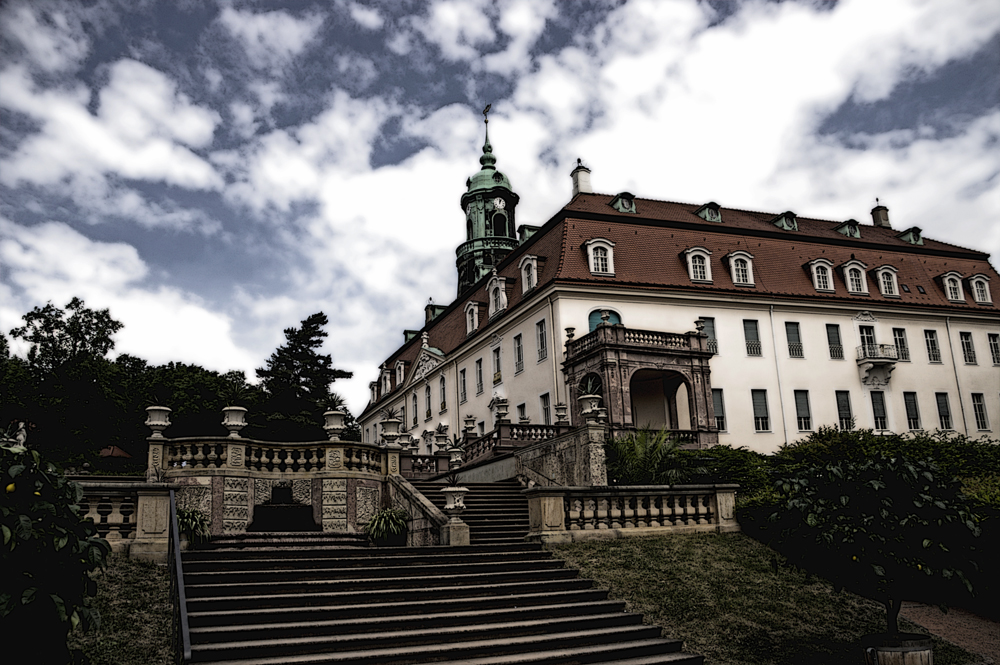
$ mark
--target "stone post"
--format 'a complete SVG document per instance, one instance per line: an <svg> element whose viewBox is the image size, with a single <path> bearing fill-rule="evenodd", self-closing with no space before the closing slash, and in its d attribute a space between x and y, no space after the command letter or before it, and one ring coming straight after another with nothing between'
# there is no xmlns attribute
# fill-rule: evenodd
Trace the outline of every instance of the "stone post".
<svg viewBox="0 0 1000 665"><path fill-rule="evenodd" d="M578 441L578 459L582 464L582 485L594 487L595 486L607 486L607 471L604 444L607 435L606 429L602 424L588 423L582 432L583 436Z"/></svg>
<svg viewBox="0 0 1000 665"><path fill-rule="evenodd" d="M529 516L529 532L526 538L530 542L557 543L571 542L572 538L566 530L564 520L564 503L562 490L558 488L535 488L524 491L528 498Z"/></svg>
<svg viewBox="0 0 1000 665"><path fill-rule="evenodd" d="M735 515L735 494L740 485L734 484L717 484L710 502L717 527L720 532L732 532L741 530Z"/></svg>
<svg viewBox="0 0 1000 665"><path fill-rule="evenodd" d="M169 486L163 485L159 487L150 487L137 489L137 529L136 536L129 548L130 557L158 563L167 563L169 544Z"/></svg>
<svg viewBox="0 0 1000 665"><path fill-rule="evenodd" d="M387 475L400 475L400 452L403 447L394 441L386 445L387 465Z"/></svg>
<svg viewBox="0 0 1000 665"><path fill-rule="evenodd" d="M163 478L164 474L163 453L163 440L162 436L158 438L149 437L147 440L149 444L148 450L146 480L148 482L160 482Z"/></svg>

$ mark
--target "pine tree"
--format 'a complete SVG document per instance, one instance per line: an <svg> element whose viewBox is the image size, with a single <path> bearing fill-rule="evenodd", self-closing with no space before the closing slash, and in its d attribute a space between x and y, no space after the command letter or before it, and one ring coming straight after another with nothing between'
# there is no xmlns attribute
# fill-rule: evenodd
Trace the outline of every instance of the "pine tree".
<svg viewBox="0 0 1000 665"><path fill-rule="evenodd" d="M299 328L291 327L284 330L286 343L275 350L266 362L266 368L256 368L256 373L266 391L272 396L290 393L293 398L306 400L314 405L319 405L330 397L330 386L337 378L350 378L352 373L332 367L332 355L317 352L327 334L322 327L328 323L328 318L322 311L303 319Z"/></svg>

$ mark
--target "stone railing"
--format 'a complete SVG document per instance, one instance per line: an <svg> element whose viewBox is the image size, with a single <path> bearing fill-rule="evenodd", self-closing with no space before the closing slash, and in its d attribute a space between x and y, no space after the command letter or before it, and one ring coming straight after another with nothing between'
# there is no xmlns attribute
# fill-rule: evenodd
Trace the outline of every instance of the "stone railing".
<svg viewBox="0 0 1000 665"><path fill-rule="evenodd" d="M168 537L169 490L173 487L166 484L145 482L141 478L104 476L75 476L69 478L82 486L84 494L80 504L83 519L92 519L100 536L108 540L114 552L128 554L134 558L140 558L162 563L166 560Z"/></svg>
<svg viewBox="0 0 1000 665"><path fill-rule="evenodd" d="M204 472L241 470L273 474L305 477L328 471L345 471L373 475L384 475L389 458L387 450L375 444L339 441L297 442L286 443L227 437L192 437L175 439L150 438L150 468L161 468L167 477L204 474Z"/></svg>
<svg viewBox="0 0 1000 665"><path fill-rule="evenodd" d="M685 349L689 347L689 340L687 335L653 331L639 330L624 328L624 340L626 344L653 347L680 348Z"/></svg>
<svg viewBox="0 0 1000 665"><path fill-rule="evenodd" d="M735 518L735 492L738 485L678 485L672 486L575 487L536 487L525 491L529 502L529 540L541 542L568 542L598 538L614 538L634 535L698 531L739 531L739 526Z"/></svg>
<svg viewBox="0 0 1000 665"><path fill-rule="evenodd" d="M573 430L567 422L553 425L529 424L513 424L508 421L501 420L495 429L479 437L472 437L467 434L463 444L463 462L467 464L487 457L510 452L515 449L556 438Z"/></svg>
<svg viewBox="0 0 1000 665"><path fill-rule="evenodd" d="M670 349L687 350L692 348L692 337L696 333L673 333L658 331L631 329L620 325L600 325L593 331L577 339L571 339L566 344L567 360L584 354L598 346L607 345L628 346L655 349Z"/></svg>

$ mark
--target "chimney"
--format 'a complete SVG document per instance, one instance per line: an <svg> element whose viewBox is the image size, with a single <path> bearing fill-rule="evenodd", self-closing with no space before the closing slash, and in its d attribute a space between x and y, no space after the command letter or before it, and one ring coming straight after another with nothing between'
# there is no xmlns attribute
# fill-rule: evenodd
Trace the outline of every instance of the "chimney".
<svg viewBox="0 0 1000 665"><path fill-rule="evenodd" d="M888 212L888 208L882 205L878 205L871 210L871 213L874 226L883 228L892 229L891 225L889 221Z"/></svg>
<svg viewBox="0 0 1000 665"><path fill-rule="evenodd" d="M580 193L593 193L590 180L590 170L582 164L582 160L578 158L576 168L571 172L571 176L573 183L573 197Z"/></svg>

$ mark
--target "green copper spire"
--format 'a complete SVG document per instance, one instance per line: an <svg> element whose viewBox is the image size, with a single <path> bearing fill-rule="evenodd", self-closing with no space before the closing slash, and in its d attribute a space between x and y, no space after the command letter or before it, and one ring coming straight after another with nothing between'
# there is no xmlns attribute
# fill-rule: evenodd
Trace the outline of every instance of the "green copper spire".
<svg viewBox="0 0 1000 665"><path fill-rule="evenodd" d="M489 103L483 111L485 126L485 140L479 160L482 168L466 181L467 191L461 198L461 204L466 217L467 240L457 248L458 289L459 295L475 284L501 262L518 243L516 234L515 209L519 198L512 188L507 176L495 168L496 160L488 134L488 114L492 108Z"/></svg>

